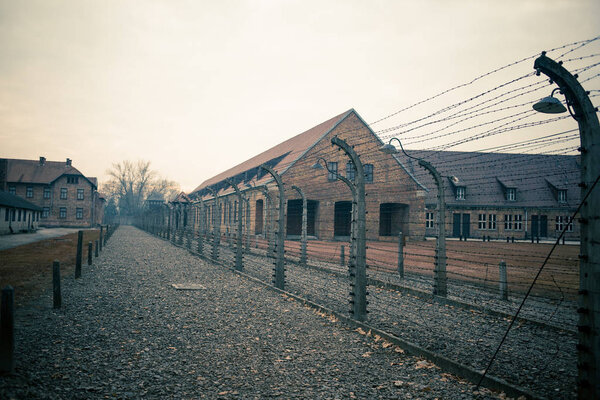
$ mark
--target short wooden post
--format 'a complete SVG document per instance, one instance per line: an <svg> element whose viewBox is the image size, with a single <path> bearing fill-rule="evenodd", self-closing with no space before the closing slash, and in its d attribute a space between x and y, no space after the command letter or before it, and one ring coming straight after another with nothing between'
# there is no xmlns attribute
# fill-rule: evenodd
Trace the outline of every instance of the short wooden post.
<svg viewBox="0 0 600 400"><path fill-rule="evenodd" d="M398 272L401 278L404 278L404 259L403 252L404 244L403 233L399 231L398 240Z"/></svg>
<svg viewBox="0 0 600 400"><path fill-rule="evenodd" d="M75 277L75 278L79 278L81 277L82 257L82 249L83 235L83 231L79 229L78 234L77 248L76 255Z"/></svg>
<svg viewBox="0 0 600 400"><path fill-rule="evenodd" d="M104 229L102 225L100 226L99 241L99 251L101 252L103 249L103 229Z"/></svg>
<svg viewBox="0 0 600 400"><path fill-rule="evenodd" d="M508 294L507 273L506 262L504 261L500 261L499 266L499 283L500 299L504 300L508 300Z"/></svg>
<svg viewBox="0 0 600 400"><path fill-rule="evenodd" d="M2 289L1 299L0 320L0 373L5 373L10 374L14 373L15 363L14 353L15 351L14 326L14 290L10 285Z"/></svg>
<svg viewBox="0 0 600 400"><path fill-rule="evenodd" d="M92 241L89 241L88 244L88 266L91 266L92 264L93 249L93 245Z"/></svg>
<svg viewBox="0 0 600 400"><path fill-rule="evenodd" d="M340 265L343 266L345 265L345 247L343 244L340 249Z"/></svg>
<svg viewBox="0 0 600 400"><path fill-rule="evenodd" d="M95 251L94 256L97 258L99 255L99 241L97 240L95 240Z"/></svg>
<svg viewBox="0 0 600 400"><path fill-rule="evenodd" d="M61 288L60 266L60 262L56 259L53 263L53 309L61 308L62 303Z"/></svg>

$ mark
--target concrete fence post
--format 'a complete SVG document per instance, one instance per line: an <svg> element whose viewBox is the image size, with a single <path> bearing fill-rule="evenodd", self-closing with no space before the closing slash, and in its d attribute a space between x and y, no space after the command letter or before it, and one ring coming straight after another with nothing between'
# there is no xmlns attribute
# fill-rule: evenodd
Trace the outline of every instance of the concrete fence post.
<svg viewBox="0 0 600 400"><path fill-rule="evenodd" d="M104 235L103 229L104 229L102 225L100 226L99 241L99 251L102 251L103 249L103 233Z"/></svg>
<svg viewBox="0 0 600 400"><path fill-rule="evenodd" d="M62 303L61 288L60 262L56 259L53 263L53 309L61 308Z"/></svg>
<svg viewBox="0 0 600 400"><path fill-rule="evenodd" d="M499 289L500 299L504 300L508 300L508 292L507 273L506 262L504 261L500 261L499 266Z"/></svg>
<svg viewBox="0 0 600 400"><path fill-rule="evenodd" d="M237 221L236 244L235 265L235 269L239 271L243 271L243 240L242 235L243 225L242 216L244 205L243 196L236 183L231 180L227 179L226 182L234 189L236 194L238 198L237 207Z"/></svg>
<svg viewBox="0 0 600 400"><path fill-rule="evenodd" d="M15 349L14 326L14 290L10 285L2 289L1 299L0 320L0 372L10 374L14 373L15 363L15 359L14 355Z"/></svg>
<svg viewBox="0 0 600 400"><path fill-rule="evenodd" d="M83 231L79 229L78 234L77 244L76 255L75 278L80 278L81 276L82 261Z"/></svg>
<svg viewBox="0 0 600 400"><path fill-rule="evenodd" d="M92 265L93 249L93 245L92 241L89 241L88 244L88 261L87 259L88 266L90 266Z"/></svg>
<svg viewBox="0 0 600 400"><path fill-rule="evenodd" d="M404 278L404 257L403 253L404 249L404 242L403 233L399 231L398 240L398 272L401 278Z"/></svg>
<svg viewBox="0 0 600 400"><path fill-rule="evenodd" d="M301 237L300 265L306 266L307 262L307 200L305 195L303 191L295 185L291 187L296 190L300 194L302 201L302 214Z"/></svg>
<svg viewBox="0 0 600 400"><path fill-rule="evenodd" d="M283 183L279 174L270 167L263 164L260 167L269 173L274 179L277 185L279 192L278 223L277 239L275 249L277 256L274 272L274 280L273 282L276 287L283 290L285 285L285 273L284 266L285 262L284 257L285 252L284 247L285 231L284 233L285 203L285 192Z"/></svg>
<svg viewBox="0 0 600 400"><path fill-rule="evenodd" d="M343 245L341 245L340 250L340 266L344 266L346 264L345 259L345 246Z"/></svg>
<svg viewBox="0 0 600 400"><path fill-rule="evenodd" d="M99 255L99 241L97 240L95 240L95 251L94 256L97 258Z"/></svg>

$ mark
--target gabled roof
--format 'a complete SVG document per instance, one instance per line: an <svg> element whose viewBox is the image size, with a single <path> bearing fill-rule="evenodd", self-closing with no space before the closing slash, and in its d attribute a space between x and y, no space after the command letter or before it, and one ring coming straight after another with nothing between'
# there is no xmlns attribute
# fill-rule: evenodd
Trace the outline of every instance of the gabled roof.
<svg viewBox="0 0 600 400"><path fill-rule="evenodd" d="M25 209L36 211L42 211L42 208L26 200L19 196L15 195L9 193L4 191L0 191L0 206Z"/></svg>
<svg viewBox="0 0 600 400"><path fill-rule="evenodd" d="M430 162L442 176L450 177L455 176L459 178L458 184L452 185L448 179L444 179L446 204L451 206L546 207L577 207L580 200L580 189L578 185L580 178L579 156L532 154L490 153L474 152L407 150L410 155ZM432 177L414 161L399 155L420 180L428 189L426 203L433 206L437 203L437 191ZM567 190L567 203L559 203L554 192L549 188L549 182L558 188ZM453 186L462 186L466 188L465 200L456 200ZM516 201L506 200L505 191L508 188L516 188Z"/></svg>
<svg viewBox="0 0 600 400"><path fill-rule="evenodd" d="M262 153L243 162L205 181L191 192L192 194L212 185L218 184L228 178L232 178L248 171L253 171L248 174L257 174L253 170L263 164L270 164L275 171L281 174L292 165L314 145L337 125L355 110L351 109L328 120L271 148Z"/></svg>
<svg viewBox="0 0 600 400"><path fill-rule="evenodd" d="M87 178L77 169L65 162L45 161L43 164L38 160L6 159L7 165L6 179L7 183L20 183L43 184L50 184L65 174L81 176L90 182L96 188L97 184L96 178Z"/></svg>
<svg viewBox="0 0 600 400"><path fill-rule="evenodd" d="M170 199L170 203L189 203L191 202L189 197L188 196L188 195L183 192L181 192L175 196L171 201Z"/></svg>

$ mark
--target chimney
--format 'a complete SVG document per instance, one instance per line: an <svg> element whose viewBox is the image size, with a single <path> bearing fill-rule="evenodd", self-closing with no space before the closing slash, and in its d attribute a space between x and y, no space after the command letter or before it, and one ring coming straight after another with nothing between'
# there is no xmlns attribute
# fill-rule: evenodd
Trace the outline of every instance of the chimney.
<svg viewBox="0 0 600 400"><path fill-rule="evenodd" d="M46 158L42 156L40 156L39 159L39 165L42 166L45 164Z"/></svg>
<svg viewBox="0 0 600 400"><path fill-rule="evenodd" d="M69 158L67 158L66 161L66 166L71 166L72 164L72 160Z"/></svg>

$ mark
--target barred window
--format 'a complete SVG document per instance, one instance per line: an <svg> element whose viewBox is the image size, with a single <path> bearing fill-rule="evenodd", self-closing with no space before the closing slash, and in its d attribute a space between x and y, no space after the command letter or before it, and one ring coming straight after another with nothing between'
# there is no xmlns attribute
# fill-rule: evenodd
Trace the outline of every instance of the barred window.
<svg viewBox="0 0 600 400"><path fill-rule="evenodd" d="M77 200L84 200L84 189L77 189Z"/></svg>
<svg viewBox="0 0 600 400"><path fill-rule="evenodd" d="M373 181L373 165L371 164L366 164L364 165L365 183L372 183Z"/></svg>
<svg viewBox="0 0 600 400"><path fill-rule="evenodd" d="M60 199L67 199L67 188L61 188L60 191Z"/></svg>
<svg viewBox="0 0 600 400"><path fill-rule="evenodd" d="M338 167L338 163L336 162L329 162L327 163L328 167L328 179L329 181L333 181L337 180Z"/></svg>
<svg viewBox="0 0 600 400"><path fill-rule="evenodd" d="M522 215L514 215L514 230L522 230Z"/></svg>
<svg viewBox="0 0 600 400"><path fill-rule="evenodd" d="M434 228L434 213L432 212L426 212L426 228Z"/></svg>
<svg viewBox="0 0 600 400"><path fill-rule="evenodd" d="M478 228L481 230L485 230L486 228L486 220L487 215L485 214L479 214L478 217Z"/></svg>
<svg viewBox="0 0 600 400"><path fill-rule="evenodd" d="M33 196L33 187L29 186L26 189L26 197L28 198L32 198Z"/></svg>
<svg viewBox="0 0 600 400"><path fill-rule="evenodd" d="M505 215L504 225L504 229L507 230L512 230L513 228L512 217L514 216L510 215Z"/></svg>
<svg viewBox="0 0 600 400"><path fill-rule="evenodd" d="M59 218L64 219L67 217L67 211L66 207L60 207L59 212Z"/></svg>
<svg viewBox="0 0 600 400"><path fill-rule="evenodd" d="M83 208L76 208L76 219L83 219Z"/></svg>
<svg viewBox="0 0 600 400"><path fill-rule="evenodd" d="M351 161L346 164L346 178L352 182L354 182L355 178L355 168L352 162Z"/></svg>
<svg viewBox="0 0 600 400"><path fill-rule="evenodd" d="M50 193L51 195L50 188L48 187L44 187L43 194L43 198L46 199L50 199Z"/></svg>
<svg viewBox="0 0 600 400"><path fill-rule="evenodd" d="M488 223L488 229L491 230L496 230L496 214L489 214Z"/></svg>
<svg viewBox="0 0 600 400"><path fill-rule="evenodd" d="M42 213L42 218L48 218L50 210L49 207L44 207Z"/></svg>

